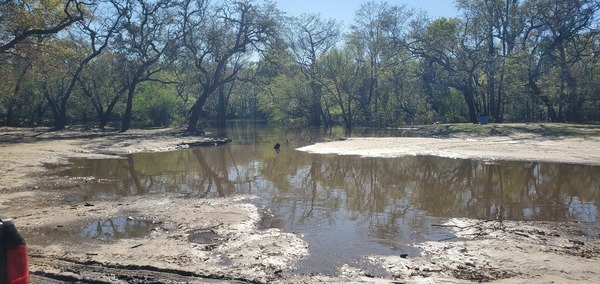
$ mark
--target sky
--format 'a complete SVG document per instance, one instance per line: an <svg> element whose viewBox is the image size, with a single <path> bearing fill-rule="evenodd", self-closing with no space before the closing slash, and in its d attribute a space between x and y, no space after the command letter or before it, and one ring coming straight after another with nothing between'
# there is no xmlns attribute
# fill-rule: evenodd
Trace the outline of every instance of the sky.
<svg viewBox="0 0 600 284"><path fill-rule="evenodd" d="M344 22L344 26L348 26L352 24L356 10L364 3L371 0L274 0L280 9L291 16L297 16L303 13L320 13L322 18L328 19L333 18ZM400 5L404 4L409 8L413 8L425 11L432 19L443 17L457 17L458 13L455 7L455 1L451 0L387 0L386 2L391 5Z"/></svg>

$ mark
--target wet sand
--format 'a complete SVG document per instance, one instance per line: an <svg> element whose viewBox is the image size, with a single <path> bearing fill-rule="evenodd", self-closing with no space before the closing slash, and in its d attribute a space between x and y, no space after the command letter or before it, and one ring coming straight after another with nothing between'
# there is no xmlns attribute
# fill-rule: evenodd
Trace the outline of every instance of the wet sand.
<svg viewBox="0 0 600 284"><path fill-rule="evenodd" d="M114 158L116 154L176 150L207 138L181 136L171 129L101 133L85 130L70 130L50 133L45 129L26 129L4 128L0 130L0 213L14 217L20 230L29 236L32 278L37 283L51 283L58 278L67 281L94 281L142 283L152 280L166 283L215 281L219 280L264 283L304 283L327 282L388 283L393 281L412 283L470 283L474 281L490 281L496 283L600 283L600 276L596 272L600 259L600 236L581 235L580 223L517 222L494 220L452 220L440 225L456 231L457 238L449 241L414 244L423 250L420 255L368 256L371 261L389 272L389 278L376 278L350 265L341 268L338 276L292 275L287 272L295 260L309 253L309 245L298 236L278 230L258 230L257 226L260 216L256 207L250 204L251 196L239 196L221 199L197 200L174 194L165 194L142 197L129 197L114 201L83 202L68 200L69 191L55 189L81 182L100 182L74 180L68 181L43 178L44 164L66 164L69 158ZM314 152L362 156L393 157L407 155L433 155L456 158L535 160L600 165L600 140L594 137L584 138L544 137L526 134L498 137L422 138L359 138L312 145L299 150ZM52 239L62 233L79 232L85 224L114 217L127 217L133 220L145 220L157 224L147 238L83 243L64 238ZM206 245L189 242L188 237L193 231L210 229L220 238L215 243Z"/></svg>

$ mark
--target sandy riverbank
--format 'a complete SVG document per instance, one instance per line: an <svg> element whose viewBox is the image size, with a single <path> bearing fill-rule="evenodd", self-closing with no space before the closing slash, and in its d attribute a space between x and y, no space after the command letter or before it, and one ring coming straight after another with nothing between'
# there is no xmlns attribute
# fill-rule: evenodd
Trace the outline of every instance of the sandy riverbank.
<svg viewBox="0 0 600 284"><path fill-rule="evenodd" d="M298 149L299 150L313 153L324 154L355 155L365 157L392 157L424 155L452 158L492 160L515 160L600 165L600 138L596 137L588 138L559 138L537 137L517 137L440 138L426 138L412 137L390 138L351 138L347 140L315 144Z"/></svg>
<svg viewBox="0 0 600 284"><path fill-rule="evenodd" d="M453 219L442 225L454 231L459 238L446 242L430 242L414 245L422 249L422 255L368 256L372 263L388 271L390 278L374 278L369 273L348 265L341 268L338 276L292 275L286 271L294 261L310 252L308 245L298 236L277 230L258 230L256 225L261 216L256 207L250 204L251 196L238 196L224 199L192 200L177 195L167 194L148 197L129 197L116 201L100 201L89 204L67 201L68 191L53 189L53 185L82 182L40 179L45 170L43 164L67 163L69 158L110 157L120 153L147 152L176 150L207 138L186 137L171 129L136 131L125 133L72 130L51 133L45 129L0 129L0 213L15 217L18 227L30 236L32 278L38 284L61 279L65 281L99 281L128 283L155 281L166 283L220 281L303 283L327 282L402 283L468 283L472 281L490 281L498 283L591 283L600 282L596 269L600 264L600 236L589 233L590 228L574 223L560 223L465 220ZM405 155L434 155L457 158L532 160L600 165L600 141L596 136L579 138L547 137L521 133L507 136L435 138L353 138L349 140L315 144L301 149L305 151L346 155L389 157ZM64 236L90 223L113 218L127 218L149 222L153 227L148 237L137 239L124 239L113 242L76 242ZM209 231L217 237L214 243L205 245L192 243L188 239L191 233Z"/></svg>

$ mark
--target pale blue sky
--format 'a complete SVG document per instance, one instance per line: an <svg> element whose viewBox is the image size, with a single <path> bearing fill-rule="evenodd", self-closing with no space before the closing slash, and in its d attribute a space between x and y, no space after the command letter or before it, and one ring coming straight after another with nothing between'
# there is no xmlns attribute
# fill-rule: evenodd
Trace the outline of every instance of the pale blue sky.
<svg viewBox="0 0 600 284"><path fill-rule="evenodd" d="M323 18L332 18L343 21L345 26L350 26L353 22L355 11L359 8L362 3L368 2L368 0L274 0L280 9L291 16L297 16L303 13L320 13ZM455 7L455 2L452 0L387 0L388 4L393 5L399 5L406 4L407 7L416 9L426 11L431 18L448 17L454 17L459 15Z"/></svg>

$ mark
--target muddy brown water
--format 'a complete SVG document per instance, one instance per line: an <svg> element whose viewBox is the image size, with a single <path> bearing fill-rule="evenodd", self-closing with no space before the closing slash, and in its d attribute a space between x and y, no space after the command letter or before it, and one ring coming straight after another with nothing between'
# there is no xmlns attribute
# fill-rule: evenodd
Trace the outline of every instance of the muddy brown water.
<svg viewBox="0 0 600 284"><path fill-rule="evenodd" d="M216 198L240 194L254 195L263 215L260 226L264 228L279 228L297 234L310 244L310 255L296 264L298 273L334 274L344 262L366 267L366 256L373 254L396 255L418 253L409 246L414 242L451 239L452 235L445 229L435 225L454 217L483 218L500 218L512 220L575 221L597 227L600 215L600 167L596 166L532 162L464 160L424 156L392 158L365 158L346 156L309 154L294 149L322 139L334 139L345 135L341 129L322 131L301 130L297 131L273 130L259 123L236 123L220 134L232 138L233 143L223 146L191 149L162 153L147 153L128 155L121 159L79 160L59 174L71 177L93 177L104 182L82 184L72 199L82 201L117 198L124 196L173 192L185 194L192 198ZM137 233L146 231L148 224L144 222L133 223L117 218L88 225L80 235L96 238L126 236L129 227ZM390 131L359 133L353 136L400 136L402 132ZM200 231L189 240L196 243L218 238ZM275 143L282 144L278 152L272 147ZM596 231L584 231L592 237Z"/></svg>

